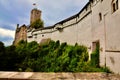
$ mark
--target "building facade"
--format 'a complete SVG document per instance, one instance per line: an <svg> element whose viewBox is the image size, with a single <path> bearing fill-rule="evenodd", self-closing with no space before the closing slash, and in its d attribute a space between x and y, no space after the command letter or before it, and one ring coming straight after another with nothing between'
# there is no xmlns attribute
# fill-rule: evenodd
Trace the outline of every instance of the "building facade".
<svg viewBox="0 0 120 80"><path fill-rule="evenodd" d="M100 65L109 67L113 72L118 73L120 74L120 61L119 63L120 57L120 36L119 38L120 30L120 1L118 0L89 0L89 1L80 12L62 21L61 21L50 27L46 27L41 29L35 29L29 30L28 28L27 35L27 41L29 42L33 41L37 41L39 44L43 38L44 39L50 38L55 41L58 40L61 42L66 42L69 44L73 45L76 43L84 45L88 47L88 50L90 54L95 48L97 43L101 44L100 45Z"/></svg>

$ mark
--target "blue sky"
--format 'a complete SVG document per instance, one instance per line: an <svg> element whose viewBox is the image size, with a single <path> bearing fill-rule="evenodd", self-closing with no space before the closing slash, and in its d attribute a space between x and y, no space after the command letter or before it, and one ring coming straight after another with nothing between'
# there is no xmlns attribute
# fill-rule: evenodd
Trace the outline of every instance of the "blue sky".
<svg viewBox="0 0 120 80"><path fill-rule="evenodd" d="M49 26L54 24L58 22L75 14L79 12L84 6L88 1L89 0L0 0L0 41L4 42L5 45L8 46L6 45L11 45L14 39L15 32L16 26L16 24L24 25L23 24L29 25L30 21L30 11L34 8L32 4L35 3L37 4L37 8L41 10L42 12L42 20L44 21L45 25L45 26Z"/></svg>

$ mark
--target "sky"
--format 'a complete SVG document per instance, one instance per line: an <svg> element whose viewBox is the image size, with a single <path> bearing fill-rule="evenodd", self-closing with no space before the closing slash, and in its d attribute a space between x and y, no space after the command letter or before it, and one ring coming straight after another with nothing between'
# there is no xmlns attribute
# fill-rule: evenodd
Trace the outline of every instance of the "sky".
<svg viewBox="0 0 120 80"><path fill-rule="evenodd" d="M36 7L42 11L42 19L44 22L45 27L53 25L58 22L67 18L73 15L78 13L85 5L88 1L89 0L0 0L0 41L1 41L6 45L4 46L8 46L11 45L14 39L15 35L15 33L16 25L19 24L20 26L24 24L29 25L30 23L30 13L31 11L35 6L33 6L33 3L37 3L36 4Z"/></svg>

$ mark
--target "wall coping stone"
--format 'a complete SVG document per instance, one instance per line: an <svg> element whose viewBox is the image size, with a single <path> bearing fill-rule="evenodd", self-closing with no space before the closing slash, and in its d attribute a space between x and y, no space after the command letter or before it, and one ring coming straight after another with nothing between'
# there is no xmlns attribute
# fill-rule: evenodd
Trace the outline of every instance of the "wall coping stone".
<svg viewBox="0 0 120 80"><path fill-rule="evenodd" d="M96 72L92 72L94 73L91 72L92 73L85 72L71 73L73 72L58 72L56 73L52 72L46 73L48 72L8 72L0 71L0 80L120 80L120 75L108 73L98 72L100 73Z"/></svg>

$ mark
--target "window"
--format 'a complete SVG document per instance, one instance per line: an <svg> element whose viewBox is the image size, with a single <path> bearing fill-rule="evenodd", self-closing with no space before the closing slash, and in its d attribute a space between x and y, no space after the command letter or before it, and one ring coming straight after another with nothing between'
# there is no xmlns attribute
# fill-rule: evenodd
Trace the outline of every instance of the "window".
<svg viewBox="0 0 120 80"><path fill-rule="evenodd" d="M28 36L28 38L32 38L32 36Z"/></svg>
<svg viewBox="0 0 120 80"><path fill-rule="evenodd" d="M33 35L36 37L34 38L37 38L37 34Z"/></svg>
<svg viewBox="0 0 120 80"><path fill-rule="evenodd" d="M36 13L39 14L39 12Z"/></svg>
<svg viewBox="0 0 120 80"><path fill-rule="evenodd" d="M89 0L92 2L93 4L93 0Z"/></svg>
<svg viewBox="0 0 120 80"><path fill-rule="evenodd" d="M112 3L112 13L116 11L117 9L118 11L118 0L113 0Z"/></svg>
<svg viewBox="0 0 120 80"><path fill-rule="evenodd" d="M92 51L95 51L98 46L99 49L100 45L99 41L94 41L96 42L92 42Z"/></svg>
<svg viewBox="0 0 120 80"><path fill-rule="evenodd" d="M44 35L41 36L44 37Z"/></svg>
<svg viewBox="0 0 120 80"><path fill-rule="evenodd" d="M103 20L102 19L102 15L103 14L99 13L99 21Z"/></svg>
<svg viewBox="0 0 120 80"><path fill-rule="evenodd" d="M119 5L118 0L116 2L116 9L118 9L118 3Z"/></svg>

